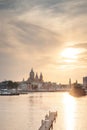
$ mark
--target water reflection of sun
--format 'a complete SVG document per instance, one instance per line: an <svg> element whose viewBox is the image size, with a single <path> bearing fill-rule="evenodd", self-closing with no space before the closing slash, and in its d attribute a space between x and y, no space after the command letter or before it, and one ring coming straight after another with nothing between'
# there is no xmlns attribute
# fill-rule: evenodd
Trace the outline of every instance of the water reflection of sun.
<svg viewBox="0 0 87 130"><path fill-rule="evenodd" d="M74 123L75 114L76 106L75 99L69 95L67 94L65 95L64 96L64 101L63 99L64 107L64 116L65 120L64 118L65 122L65 126L66 126L65 130L74 130L75 122Z"/></svg>

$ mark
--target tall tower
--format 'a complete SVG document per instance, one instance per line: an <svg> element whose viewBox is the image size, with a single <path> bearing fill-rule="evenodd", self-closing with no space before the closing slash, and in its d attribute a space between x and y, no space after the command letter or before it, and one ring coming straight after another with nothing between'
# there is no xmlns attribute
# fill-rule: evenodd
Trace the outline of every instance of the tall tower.
<svg viewBox="0 0 87 130"><path fill-rule="evenodd" d="M38 81L38 74L36 72L35 81Z"/></svg>
<svg viewBox="0 0 87 130"><path fill-rule="evenodd" d="M34 81L34 72L32 67L30 74L30 80L33 81Z"/></svg>
<svg viewBox="0 0 87 130"><path fill-rule="evenodd" d="M40 74L40 80L42 83L43 80L43 76L41 72Z"/></svg>
<svg viewBox="0 0 87 130"><path fill-rule="evenodd" d="M69 86L71 89L71 77L69 80Z"/></svg>
<svg viewBox="0 0 87 130"><path fill-rule="evenodd" d="M86 90L87 88L87 76L85 77L83 77L83 86Z"/></svg>

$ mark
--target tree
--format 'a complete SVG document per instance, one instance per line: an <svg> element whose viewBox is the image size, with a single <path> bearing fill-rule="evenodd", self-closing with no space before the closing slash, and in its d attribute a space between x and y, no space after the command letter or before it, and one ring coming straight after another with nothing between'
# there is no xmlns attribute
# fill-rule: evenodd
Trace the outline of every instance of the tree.
<svg viewBox="0 0 87 130"><path fill-rule="evenodd" d="M16 82L14 82L13 85L16 90L18 87L18 83Z"/></svg>
<svg viewBox="0 0 87 130"><path fill-rule="evenodd" d="M18 85L18 83L17 82L9 81L8 82L8 86L7 84L8 88L9 89L13 89L13 88L17 89Z"/></svg>
<svg viewBox="0 0 87 130"><path fill-rule="evenodd" d="M8 81L8 86L7 84L8 88L8 89L12 89L14 85L13 86L13 81Z"/></svg>

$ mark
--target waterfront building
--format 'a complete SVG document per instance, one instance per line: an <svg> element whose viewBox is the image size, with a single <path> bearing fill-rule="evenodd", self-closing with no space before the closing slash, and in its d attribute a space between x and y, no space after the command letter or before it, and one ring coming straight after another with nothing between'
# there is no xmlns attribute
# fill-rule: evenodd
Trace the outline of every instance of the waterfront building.
<svg viewBox="0 0 87 130"><path fill-rule="evenodd" d="M41 88L43 84L43 76L41 72L39 77L37 72L35 75L35 73L32 68L29 74L28 80L26 81L28 85L29 90L37 90Z"/></svg>
<svg viewBox="0 0 87 130"><path fill-rule="evenodd" d="M28 87L27 82L23 80L24 81L22 81L19 83L18 88L19 92L24 92L28 91Z"/></svg>
<svg viewBox="0 0 87 130"><path fill-rule="evenodd" d="M43 76L41 72L40 75L40 82L43 82Z"/></svg>
<svg viewBox="0 0 87 130"><path fill-rule="evenodd" d="M38 74L36 72L35 81L38 82L39 78L38 79Z"/></svg>
<svg viewBox="0 0 87 130"><path fill-rule="evenodd" d="M83 77L83 88L86 89L87 89L87 76L85 77Z"/></svg>
<svg viewBox="0 0 87 130"><path fill-rule="evenodd" d="M34 72L32 68L31 70L29 79L31 82L34 81Z"/></svg>
<svg viewBox="0 0 87 130"><path fill-rule="evenodd" d="M69 80L69 88L71 88L71 77Z"/></svg>
<svg viewBox="0 0 87 130"><path fill-rule="evenodd" d="M29 74L29 76L27 82L29 83L38 82L36 83L41 82L43 82L43 76L41 72L39 78L37 72L35 76L35 73L32 68Z"/></svg>

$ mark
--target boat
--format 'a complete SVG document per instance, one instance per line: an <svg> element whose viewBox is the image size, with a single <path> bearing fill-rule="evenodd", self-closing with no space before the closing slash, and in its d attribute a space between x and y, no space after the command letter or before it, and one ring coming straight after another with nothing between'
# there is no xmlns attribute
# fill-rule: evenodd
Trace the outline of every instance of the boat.
<svg viewBox="0 0 87 130"><path fill-rule="evenodd" d="M79 97L87 95L86 94L85 90L84 90L80 84L74 83L71 88L69 92L70 95L75 97Z"/></svg>
<svg viewBox="0 0 87 130"><path fill-rule="evenodd" d="M0 91L0 95L3 96L8 96L12 95L10 96L15 95L19 95L19 92L14 91L16 92L14 92L10 90L6 89L1 89Z"/></svg>

